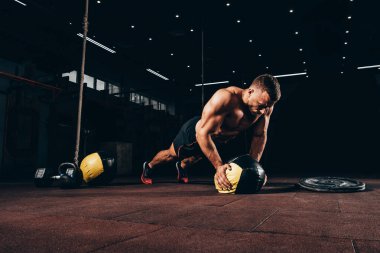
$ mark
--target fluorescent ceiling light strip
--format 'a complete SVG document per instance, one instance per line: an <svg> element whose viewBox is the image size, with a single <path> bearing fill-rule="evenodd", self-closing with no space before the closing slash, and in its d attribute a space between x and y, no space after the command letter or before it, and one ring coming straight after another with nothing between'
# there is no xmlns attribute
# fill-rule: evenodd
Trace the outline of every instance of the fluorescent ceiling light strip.
<svg viewBox="0 0 380 253"><path fill-rule="evenodd" d="M87 37L87 40L92 43L112 53L116 53L114 50L110 49L107 47L101 44L96 41L92 40L92 39ZM83 38L83 35L81 34L79 34L77 35Z"/></svg>
<svg viewBox="0 0 380 253"><path fill-rule="evenodd" d="M147 71L165 80L170 80L168 78L150 69L146 69Z"/></svg>
<svg viewBox="0 0 380 253"><path fill-rule="evenodd" d="M88 37L87 36L86 40L106 50L112 53L116 53L117 52L113 50L94 40ZM77 35L82 38L83 38L83 34L79 33Z"/></svg>
<svg viewBox="0 0 380 253"><path fill-rule="evenodd" d="M206 83L203 84L205 86L209 85L220 84L229 83L229 81L222 81L218 82ZM196 84L195 86L202 86L202 84Z"/></svg>
<svg viewBox="0 0 380 253"><path fill-rule="evenodd" d="M302 72L300 73L289 74L279 75L275 75L274 77L278 78L285 77L294 76L305 75L308 73L306 72Z"/></svg>
<svg viewBox="0 0 380 253"><path fill-rule="evenodd" d="M370 66L365 66L357 67L357 69L361 69L374 68L379 68L380 66L380 65L372 65Z"/></svg>
<svg viewBox="0 0 380 253"><path fill-rule="evenodd" d="M13 0L16 2L24 6L26 6L28 5L20 1L16 0Z"/></svg>

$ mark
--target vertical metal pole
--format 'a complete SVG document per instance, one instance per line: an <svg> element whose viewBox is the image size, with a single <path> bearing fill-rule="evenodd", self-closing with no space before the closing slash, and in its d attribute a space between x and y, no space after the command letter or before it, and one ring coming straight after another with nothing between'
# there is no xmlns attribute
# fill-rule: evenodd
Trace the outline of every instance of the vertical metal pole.
<svg viewBox="0 0 380 253"><path fill-rule="evenodd" d="M203 26L202 24L201 41L201 54L202 68L201 73L202 71L201 75L202 89L202 110L205 104L203 103L205 102L204 99L204 33Z"/></svg>
<svg viewBox="0 0 380 253"><path fill-rule="evenodd" d="M86 50L86 46L88 27L88 14L89 0L85 0L85 7L84 22L83 26L84 30L83 37L82 61L81 69L79 99L78 108L77 126L76 141L75 151L74 162L77 167L79 163L78 161L80 143L81 125L82 105L83 101L83 92L84 74L85 64Z"/></svg>

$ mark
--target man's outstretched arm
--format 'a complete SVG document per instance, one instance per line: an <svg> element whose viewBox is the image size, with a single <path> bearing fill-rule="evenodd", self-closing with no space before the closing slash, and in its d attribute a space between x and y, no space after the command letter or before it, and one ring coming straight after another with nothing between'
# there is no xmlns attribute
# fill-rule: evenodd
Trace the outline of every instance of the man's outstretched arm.
<svg viewBox="0 0 380 253"><path fill-rule="evenodd" d="M226 115L228 111L232 97L231 93L225 90L218 90L213 96L205 106L203 110L201 119L197 126L196 131L196 138L199 145L202 151L214 167L216 170L216 179L221 188L228 189L232 187L225 174L226 169L229 168L229 164L224 164L219 154L215 144L212 139L212 135L218 133Z"/></svg>

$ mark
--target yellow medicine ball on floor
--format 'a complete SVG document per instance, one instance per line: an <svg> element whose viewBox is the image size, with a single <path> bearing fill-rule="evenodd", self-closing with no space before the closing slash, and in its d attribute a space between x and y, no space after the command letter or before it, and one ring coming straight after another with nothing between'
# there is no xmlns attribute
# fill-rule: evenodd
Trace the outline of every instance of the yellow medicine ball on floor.
<svg viewBox="0 0 380 253"><path fill-rule="evenodd" d="M232 190L222 190L214 177L214 182L215 186L219 193L240 194L244 194L255 193L260 191L264 183L265 179L265 172L262 166L254 159L250 155L246 154L235 158L227 163L231 166L231 170L227 169L226 172L226 176L232 186Z"/></svg>
<svg viewBox="0 0 380 253"><path fill-rule="evenodd" d="M80 169L82 172L85 183L92 185L99 185L106 184L112 181L116 175L116 168L115 159L111 156L104 152L97 152L86 156L82 161L80 165Z"/></svg>

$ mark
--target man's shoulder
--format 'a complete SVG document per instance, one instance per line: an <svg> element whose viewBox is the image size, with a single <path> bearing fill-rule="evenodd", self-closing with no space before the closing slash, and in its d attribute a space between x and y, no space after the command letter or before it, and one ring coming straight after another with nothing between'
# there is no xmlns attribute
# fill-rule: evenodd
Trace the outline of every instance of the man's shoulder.
<svg viewBox="0 0 380 253"><path fill-rule="evenodd" d="M243 91L243 89L239 87L235 86L231 86L224 88L224 89L232 93L241 93L239 92Z"/></svg>
<svg viewBox="0 0 380 253"><path fill-rule="evenodd" d="M212 100L217 103L227 105L231 104L231 102L235 100L235 96L237 96L232 92L231 91L224 88L225 89L220 89L215 92L213 96Z"/></svg>
<svg viewBox="0 0 380 253"><path fill-rule="evenodd" d="M230 86L225 88L220 89L215 92L215 95L224 97L224 98L228 99L232 99L232 98L237 96L242 90L241 88L234 86Z"/></svg>

